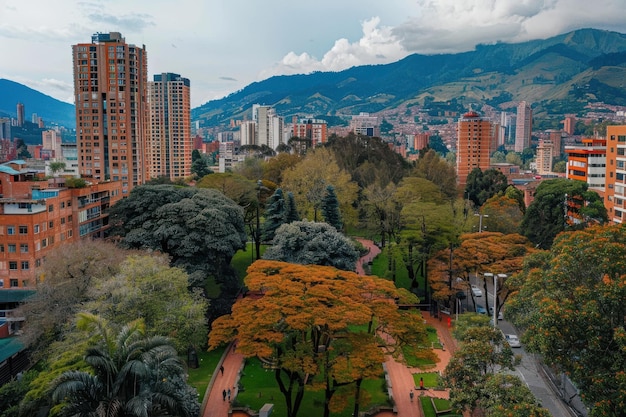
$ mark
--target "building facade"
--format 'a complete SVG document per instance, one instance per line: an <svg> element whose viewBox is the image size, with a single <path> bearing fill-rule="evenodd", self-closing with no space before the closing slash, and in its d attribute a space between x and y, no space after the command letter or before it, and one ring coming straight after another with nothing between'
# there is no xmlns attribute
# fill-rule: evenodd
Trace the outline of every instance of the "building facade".
<svg viewBox="0 0 626 417"><path fill-rule="evenodd" d="M514 151L520 153L525 149L531 147L532 123L532 110L530 106L525 100L519 103L517 109Z"/></svg>
<svg viewBox="0 0 626 417"><path fill-rule="evenodd" d="M539 141L536 152L536 158L537 172L539 175L543 175L552 173L553 153L553 149L554 145L549 139L545 139Z"/></svg>
<svg viewBox="0 0 626 417"><path fill-rule="evenodd" d="M606 151L607 153L606 139L590 138L582 138L582 146L565 146L565 152L567 156L566 174L566 178L576 180L587 182L590 188L602 195L604 195L606 178Z"/></svg>
<svg viewBox="0 0 626 417"><path fill-rule="evenodd" d="M55 178L45 181L41 172L26 169L23 161L13 161L0 166L0 289L14 289L35 288L35 272L49 251L66 243L76 241L81 238L103 237L109 226L107 209L122 197L121 182L88 183L82 188L68 188L65 183L65 178Z"/></svg>
<svg viewBox="0 0 626 417"><path fill-rule="evenodd" d="M380 124L378 116L370 116L369 113L362 112L358 115L353 115L350 122L350 131L357 135L370 136L380 136Z"/></svg>
<svg viewBox="0 0 626 417"><path fill-rule="evenodd" d="M292 130L292 136L298 138L311 140L311 146L313 147L327 142L328 135L327 128L327 123L325 120L308 118L300 118L298 121L294 120Z"/></svg>
<svg viewBox="0 0 626 417"><path fill-rule="evenodd" d="M606 184L604 202L607 212L609 220L618 223L622 223L626 218L626 124L619 126L607 126L606 170Z"/></svg>
<svg viewBox="0 0 626 417"><path fill-rule="evenodd" d="M490 156L492 152L492 147L495 142L494 133L494 127L490 120L482 117L474 111L470 111L461 117L458 122L457 143L457 159L456 163L457 171L457 180L460 188L464 190L466 183L467 177L473 169L478 168L484 171L490 168Z"/></svg>
<svg viewBox="0 0 626 417"><path fill-rule="evenodd" d="M123 194L127 195L133 187L145 183L147 176L146 146L148 123L147 85L147 55L145 46L140 47L127 43L119 32L93 34L91 43L72 45L73 57L74 86L76 109L78 155L80 172L83 177L99 181L109 180L121 181Z"/></svg>
<svg viewBox="0 0 626 417"><path fill-rule="evenodd" d="M150 127L147 142L148 178L167 177L173 180L191 176L191 155L193 148L193 139L191 134L190 89L190 83L188 79L172 73L155 74L153 81L148 83L150 116Z"/></svg>

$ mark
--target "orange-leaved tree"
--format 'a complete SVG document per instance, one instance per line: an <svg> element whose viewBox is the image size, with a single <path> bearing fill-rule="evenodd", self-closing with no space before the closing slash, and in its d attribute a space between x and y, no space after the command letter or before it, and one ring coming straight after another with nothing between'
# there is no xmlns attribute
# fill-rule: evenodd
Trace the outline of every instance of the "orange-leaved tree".
<svg viewBox="0 0 626 417"><path fill-rule="evenodd" d="M380 373L383 360L382 344L387 352L398 358L401 348L410 350L412 355L432 357L432 351L426 347L426 332L419 310L399 310L398 304L416 304L416 297L405 290L397 289L392 282L373 276L360 276L354 273L325 266L292 264L276 261L258 260L249 267L245 282L251 294L236 301L231 314L218 318L213 324L208 347L212 349L236 339L238 351L247 357L258 357L274 364L277 383L286 400L287 417L296 417L304 395L305 383L312 382L313 389L323 389L325 393L324 415L328 417L330 410L345 407L347 387L354 386L356 416L363 395L360 391L360 381ZM334 401L333 396L340 388L343 394Z"/></svg>

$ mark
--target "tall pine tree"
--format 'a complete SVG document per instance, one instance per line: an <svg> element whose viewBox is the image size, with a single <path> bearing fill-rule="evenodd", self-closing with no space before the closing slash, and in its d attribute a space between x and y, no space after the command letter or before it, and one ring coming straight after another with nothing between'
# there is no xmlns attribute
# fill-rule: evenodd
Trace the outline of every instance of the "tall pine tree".
<svg viewBox="0 0 626 417"><path fill-rule="evenodd" d="M283 193L282 188L277 188L268 201L265 216L265 220L262 231L263 241L270 241L274 239L276 229L285 223L286 213L286 204Z"/></svg>
<svg viewBox="0 0 626 417"><path fill-rule="evenodd" d="M291 191L287 193L286 208L285 223L291 223L295 221L300 221L301 219L298 213L296 204L294 196Z"/></svg>
<svg viewBox="0 0 626 417"><path fill-rule="evenodd" d="M322 214L324 218L325 222L329 224L339 231L341 231L343 225L339 208L339 204L333 185L328 185L324 196L322 200L321 206Z"/></svg>

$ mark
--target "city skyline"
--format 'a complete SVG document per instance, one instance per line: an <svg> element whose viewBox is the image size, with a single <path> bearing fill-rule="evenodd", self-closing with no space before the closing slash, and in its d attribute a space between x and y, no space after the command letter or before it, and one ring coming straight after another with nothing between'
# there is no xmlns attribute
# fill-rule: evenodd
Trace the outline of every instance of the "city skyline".
<svg viewBox="0 0 626 417"><path fill-rule="evenodd" d="M0 76L23 84L63 101L73 102L71 45L82 42L96 32L120 31L129 43L147 47L149 76L164 72L180 73L191 80L191 107L225 96L250 84L277 75L341 70L354 66L394 62L412 53L444 53L471 50L477 43L514 42L543 38L585 27L626 32L621 16L626 12L626 3L614 0L600 0L592 4L582 0L520 1L442 0L435 2L420 0L409 2L405 0L345 2L318 1L314 6L281 0L265 3L234 1L222 4L184 0L178 3L137 1L132 2L59 0L53 3L35 0L26 5L15 0L0 0L0 55L4 58Z"/></svg>

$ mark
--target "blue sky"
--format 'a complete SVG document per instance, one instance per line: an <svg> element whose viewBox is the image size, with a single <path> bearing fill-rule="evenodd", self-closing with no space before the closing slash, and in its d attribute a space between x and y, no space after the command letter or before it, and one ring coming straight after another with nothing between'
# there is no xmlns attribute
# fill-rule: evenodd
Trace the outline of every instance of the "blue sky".
<svg viewBox="0 0 626 417"><path fill-rule="evenodd" d="M174 72L191 79L193 106L221 97L273 75L342 70L357 65L390 63L413 53L432 54L472 50L477 43L514 42L548 37L575 29L589 27L626 32L626 0L317 0L313 2L294 0L179 0L175 2L162 0L0 0L0 77L22 83L61 100L73 102L71 45L90 41L93 32L120 31L129 43L147 46L149 73Z"/></svg>

